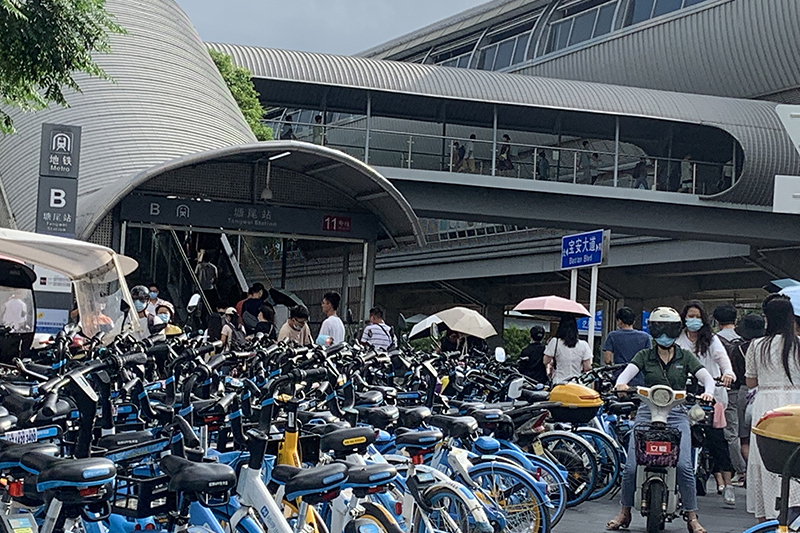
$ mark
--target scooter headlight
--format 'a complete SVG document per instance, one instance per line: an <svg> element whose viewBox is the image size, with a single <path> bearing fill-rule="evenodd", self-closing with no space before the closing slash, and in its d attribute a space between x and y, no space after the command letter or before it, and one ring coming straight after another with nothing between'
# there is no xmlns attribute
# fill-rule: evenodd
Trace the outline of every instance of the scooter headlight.
<svg viewBox="0 0 800 533"><path fill-rule="evenodd" d="M673 395L669 390L665 389L656 389L655 391L651 391L650 398L653 404L659 407L665 407L671 403Z"/></svg>

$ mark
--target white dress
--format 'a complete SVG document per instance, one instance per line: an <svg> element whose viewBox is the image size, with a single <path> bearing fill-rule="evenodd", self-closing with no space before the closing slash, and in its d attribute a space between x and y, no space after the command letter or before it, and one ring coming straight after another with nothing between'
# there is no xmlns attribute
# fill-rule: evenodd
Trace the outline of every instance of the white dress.
<svg viewBox="0 0 800 533"><path fill-rule="evenodd" d="M787 377L782 364L782 339L776 338L771 344L767 362L761 358L761 346L770 339L767 337L754 340L748 349L746 356L746 368L745 377L758 379L759 386L753 403L752 420L754 426L764 413L775 408L791 404L800 404L800 366L790 355L790 371L796 383L792 384ZM780 493L780 477L766 470L761 459L755 435L751 434L749 459L747 474L747 511L758 517L777 518L778 513L775 509L775 502ZM800 492L796 488L796 484L792 484L792 490L790 494L790 506L800 505Z"/></svg>

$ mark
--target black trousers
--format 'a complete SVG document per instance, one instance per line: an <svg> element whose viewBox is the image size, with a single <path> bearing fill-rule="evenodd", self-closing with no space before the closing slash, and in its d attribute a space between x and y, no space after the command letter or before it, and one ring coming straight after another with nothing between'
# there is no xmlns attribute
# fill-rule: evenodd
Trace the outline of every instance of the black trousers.
<svg viewBox="0 0 800 533"><path fill-rule="evenodd" d="M710 465L712 473L723 472L733 472L732 462L730 456L728 444L724 435L724 429L708 427L705 430L705 444L710 457Z"/></svg>

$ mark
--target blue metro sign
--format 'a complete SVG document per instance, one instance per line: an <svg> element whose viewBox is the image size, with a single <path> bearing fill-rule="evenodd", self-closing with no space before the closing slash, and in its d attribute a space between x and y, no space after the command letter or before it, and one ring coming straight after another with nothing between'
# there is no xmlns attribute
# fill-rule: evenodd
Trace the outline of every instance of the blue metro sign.
<svg viewBox="0 0 800 533"><path fill-rule="evenodd" d="M604 229L584 233L562 237L561 260L561 269L564 270L599 265L603 262L603 247Z"/></svg>

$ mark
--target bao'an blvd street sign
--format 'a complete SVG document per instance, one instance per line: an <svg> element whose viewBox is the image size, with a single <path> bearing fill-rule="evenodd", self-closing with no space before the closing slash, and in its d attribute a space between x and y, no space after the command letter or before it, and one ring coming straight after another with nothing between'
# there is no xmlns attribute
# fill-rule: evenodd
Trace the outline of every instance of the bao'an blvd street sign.
<svg viewBox="0 0 800 533"><path fill-rule="evenodd" d="M608 246L610 241L609 234L602 229L589 232L562 237L561 258L561 269L564 270L594 266L602 264L607 257Z"/></svg>
<svg viewBox="0 0 800 533"><path fill-rule="evenodd" d="M227 229L280 234L329 237L368 241L377 240L379 221L374 215L365 213L345 213L334 210L324 210L256 204L242 204L238 203L134 194L126 197L121 204L121 219L128 222Z"/></svg>

